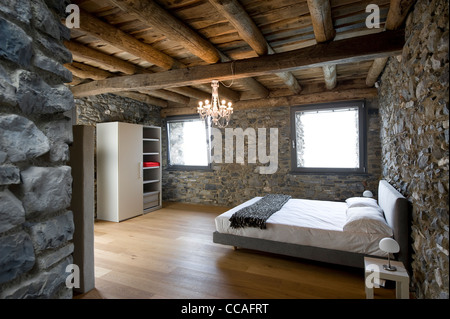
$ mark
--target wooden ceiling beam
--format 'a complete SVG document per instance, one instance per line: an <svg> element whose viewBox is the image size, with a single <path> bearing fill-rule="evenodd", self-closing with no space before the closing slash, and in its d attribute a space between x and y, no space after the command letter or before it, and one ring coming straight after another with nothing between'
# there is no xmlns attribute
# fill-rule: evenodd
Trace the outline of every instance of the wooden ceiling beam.
<svg viewBox="0 0 450 319"><path fill-rule="evenodd" d="M388 57L383 57L385 58L380 58L374 59L374 61L369 70L366 79L366 85L369 87L373 87L379 76L383 70L388 60Z"/></svg>
<svg viewBox="0 0 450 319"><path fill-rule="evenodd" d="M329 90L333 89L336 86L337 82L337 66L336 64L333 64L322 67L322 68L324 76L324 80L326 85L326 88Z"/></svg>
<svg viewBox="0 0 450 319"><path fill-rule="evenodd" d="M331 90L335 88L337 84L337 68L336 64L331 64L329 65L323 66L322 68L324 75L325 85L328 90Z"/></svg>
<svg viewBox="0 0 450 319"><path fill-rule="evenodd" d="M242 95L238 92L232 90L220 84L218 92L220 97L223 97L227 99L232 101L236 101L240 100L241 96ZM199 86L205 89L208 93L210 96L212 91L211 84L200 84Z"/></svg>
<svg viewBox="0 0 450 319"><path fill-rule="evenodd" d="M167 102L163 104L161 99L171 101L182 104L190 104L190 97L193 97L197 99L204 98L210 98L211 96L204 92L200 90L193 88L183 87L178 90L161 90L142 91L141 93L157 98L153 101L159 106L163 107L167 107ZM70 63L72 64L65 64L65 67L74 75L78 77L78 78L87 79L99 80L114 76L114 74L104 70L81 63L75 62ZM151 101L147 99L149 102Z"/></svg>
<svg viewBox="0 0 450 319"><path fill-rule="evenodd" d="M248 89L254 93L256 97L263 98L267 97L270 95L270 91L258 81L251 77L246 77L248 78L241 78L236 81L238 81ZM231 62L229 71L230 75L233 75L235 70L235 66L232 59L227 56L221 52L220 53L222 62ZM229 88L227 88L228 91L233 91ZM233 78L229 79L232 80ZM220 86L219 89L220 91Z"/></svg>
<svg viewBox="0 0 450 319"><path fill-rule="evenodd" d="M81 44L74 41L65 41L64 44L72 53L74 60L86 60L95 63L108 70L112 72L121 72L130 75L137 73L137 67L133 64L116 57L106 54Z"/></svg>
<svg viewBox="0 0 450 319"><path fill-rule="evenodd" d="M91 79L103 79L112 76L113 74L108 72L82 63L73 62L70 64L66 64L64 65L74 76L80 82L84 79L88 78ZM144 94L128 91L130 92L114 92L114 94L130 98L135 100L162 107L167 107L168 105L167 101L154 97Z"/></svg>
<svg viewBox="0 0 450 319"><path fill-rule="evenodd" d="M185 67L185 65L160 51L155 49L150 45L144 43L113 26L97 18L84 10L80 9L80 29L89 34L121 50L129 53L150 63L165 69L165 70L181 68Z"/></svg>
<svg viewBox="0 0 450 319"><path fill-rule="evenodd" d="M231 23L238 32L241 38L256 52L258 56L262 56L275 53L271 46L269 44L260 30L245 10L237 0L208 0L216 9L223 16ZM300 93L301 87L297 80L292 73L288 72L283 72L285 73L277 74L291 91L296 94Z"/></svg>
<svg viewBox="0 0 450 319"><path fill-rule="evenodd" d="M72 53L74 59L80 58L79 59L91 61L96 63L107 69L118 71L128 74L143 73L153 73L121 59L106 54L73 41L66 41L65 45ZM104 79L115 75L109 72L84 64L75 62L65 66L74 74L81 78L87 78L95 80ZM173 88L179 90L168 90L187 96L199 99L209 95L202 91L194 88L185 87L187 88ZM157 101L159 106L161 106L160 101ZM181 100L179 97L177 101Z"/></svg>
<svg viewBox="0 0 450 319"><path fill-rule="evenodd" d="M142 90L138 90L138 92L152 96L169 101L172 101L180 104L187 105L190 103L190 98L186 96L173 92L166 90L152 90L140 89Z"/></svg>
<svg viewBox="0 0 450 319"><path fill-rule="evenodd" d="M331 6L329 0L307 0L307 2L311 17L314 33L316 40L319 43L326 42L331 40L335 37L336 33L333 24L331 16Z"/></svg>
<svg viewBox="0 0 450 319"><path fill-rule="evenodd" d="M164 34L170 41L175 41L183 45L186 49L206 62L211 64L219 62L227 62L232 60L221 52L211 43L163 8L159 6L156 2L149 0L107 0L124 11L132 14L135 18L157 30ZM247 88L252 91L259 97L267 97L270 93L268 89L254 79L249 78L242 81Z"/></svg>
<svg viewBox="0 0 450 319"><path fill-rule="evenodd" d="M416 0L391 0L389 9L385 25L386 30L397 30L402 26L405 19L411 7Z"/></svg>
<svg viewBox="0 0 450 319"><path fill-rule="evenodd" d="M385 25L385 30L397 30L402 26L405 19L409 11L415 0L391 0L389 9ZM373 87L379 76L383 70L388 60L387 58L378 58L374 60L373 64L369 70L366 80L366 85L369 87Z"/></svg>
<svg viewBox="0 0 450 319"><path fill-rule="evenodd" d="M336 34L331 16L331 6L329 0L309 0L307 1L313 27L315 38L318 43L328 42L333 40ZM324 80L327 88L329 90L333 89L337 83L337 73L335 64L331 64L323 67Z"/></svg>
<svg viewBox="0 0 450 319"><path fill-rule="evenodd" d="M117 77L92 82L72 87L72 91L75 96L86 96L118 91L130 91L140 89L162 89L172 87L195 85L215 80L229 80L311 68L316 67L322 67L329 64L350 63L372 60L378 57L383 57L400 54L404 44L404 29L395 31L389 31L336 41L327 42L296 50L259 57L209 65L205 65L150 74L141 74ZM230 72L231 63L234 63L234 73Z"/></svg>
<svg viewBox="0 0 450 319"><path fill-rule="evenodd" d="M85 79L100 80L106 79L106 78L114 76L114 74L104 70L81 63L77 62L73 62L69 64L64 64L64 68L65 67L74 75L79 78Z"/></svg>
<svg viewBox="0 0 450 319"><path fill-rule="evenodd" d="M149 25L158 30L169 39L181 43L186 49L206 62L212 64L220 61L220 56L217 50L212 44L190 28L180 20L176 18L160 6L155 1L147 0L107 0L142 22Z"/></svg>
<svg viewBox="0 0 450 319"><path fill-rule="evenodd" d="M165 90L169 91L187 96L199 100L211 99L211 94L209 94L203 91L187 86L185 87L178 87L168 88Z"/></svg>
<svg viewBox="0 0 450 319"><path fill-rule="evenodd" d="M259 56L263 56L269 54L269 46L264 36L257 26L239 2L235 0L209 0L209 1L223 17L224 16L237 31L240 36Z"/></svg>
<svg viewBox="0 0 450 319"><path fill-rule="evenodd" d="M319 103L334 102L344 100L371 98L375 98L377 95L377 90L374 88L358 88L360 89L338 90L326 91L321 93L303 94L262 99L239 101L234 104L234 111L237 112L241 110L250 109L281 107L285 107L310 104ZM171 108L169 107L160 111L162 117L179 115L196 114L196 107L183 107Z"/></svg>
<svg viewBox="0 0 450 319"><path fill-rule="evenodd" d="M168 106L168 102L162 99L150 96L149 95L135 92L128 91L130 92L116 92L113 94L129 98L152 105L158 106L162 108L166 108Z"/></svg>
<svg viewBox="0 0 450 319"><path fill-rule="evenodd" d="M69 85L77 85L83 82L84 80L85 79L75 76L72 72L72 82L66 83Z"/></svg>

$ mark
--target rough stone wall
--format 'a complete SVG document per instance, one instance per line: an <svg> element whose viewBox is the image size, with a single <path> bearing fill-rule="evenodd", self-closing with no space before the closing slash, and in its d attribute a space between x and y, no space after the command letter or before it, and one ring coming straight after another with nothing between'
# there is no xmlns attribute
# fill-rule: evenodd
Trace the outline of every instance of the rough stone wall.
<svg viewBox="0 0 450 319"><path fill-rule="evenodd" d="M122 122L148 125L161 126L160 108L156 106L151 105L128 98L112 94L103 94L79 99L75 99L76 109L76 124L81 125L94 125L97 123L119 121L117 122Z"/></svg>
<svg viewBox="0 0 450 319"><path fill-rule="evenodd" d="M449 177L449 65L448 45L449 37L448 0L418 0L406 21L406 43L401 56L390 59L382 75L379 91L379 98L381 121L382 159L382 176L403 193L412 204L412 245L413 249L412 276L412 284L417 298L449 298L449 240L449 208L448 199Z"/></svg>
<svg viewBox="0 0 450 319"><path fill-rule="evenodd" d="M379 117L377 112L372 112L368 117L368 174L352 174L348 175L340 174L290 174L290 113L287 107L235 111L229 127L246 129L254 127L256 134L259 128L266 128L266 138L270 139L269 128L278 128L278 170L273 174L259 174L258 167L269 164L262 164L258 161L254 164L248 163L247 144L245 148L244 164L232 163L213 164L212 171L179 171L167 169L167 145L166 126L162 126L163 146L163 200L230 206L234 206L256 196L262 196L268 193L283 193L299 198L340 201L352 196L361 196L364 189L363 183L367 183L368 187L376 196L378 180L381 174L381 148L379 136ZM377 100L366 101L366 105L372 109L377 109ZM222 132L223 140L225 134Z"/></svg>
<svg viewBox="0 0 450 319"><path fill-rule="evenodd" d="M64 83L71 81L72 75L62 64L71 62L71 53L63 46L63 40L70 38L69 30L60 23L60 17L65 15L65 2L56 0L1 0L0 5L0 298L72 298L72 290L66 287L66 266L72 263L73 213L66 208L70 205L72 176L70 167L65 164L69 157L68 144L72 142L72 125L62 114L74 107L73 96Z"/></svg>

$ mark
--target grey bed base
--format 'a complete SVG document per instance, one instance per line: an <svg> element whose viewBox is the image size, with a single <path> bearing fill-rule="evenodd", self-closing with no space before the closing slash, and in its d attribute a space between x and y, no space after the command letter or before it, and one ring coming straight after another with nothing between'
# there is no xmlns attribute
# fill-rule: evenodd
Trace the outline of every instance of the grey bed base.
<svg viewBox="0 0 450 319"><path fill-rule="evenodd" d="M364 267L363 254L360 254L317 247L300 245L296 244L278 242L264 239L245 237L236 235L220 233L216 231L213 234L213 242L248 249L295 257L317 261L355 267Z"/></svg>
<svg viewBox="0 0 450 319"><path fill-rule="evenodd" d="M317 261L355 267L364 268L364 254L322 248L318 247L279 242L265 239L253 238L223 233L213 232L213 242L226 245L272 253L307 259ZM378 194L378 201L380 206L384 212L386 220L393 230L394 236L400 247L400 252L394 258L403 262L408 269L409 267L409 239L410 233L408 201L386 181L382 180L379 185Z"/></svg>

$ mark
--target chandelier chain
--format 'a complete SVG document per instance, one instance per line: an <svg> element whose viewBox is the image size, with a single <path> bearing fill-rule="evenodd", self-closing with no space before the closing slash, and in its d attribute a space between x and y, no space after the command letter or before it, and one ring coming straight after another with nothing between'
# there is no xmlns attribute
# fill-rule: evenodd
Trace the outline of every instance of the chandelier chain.
<svg viewBox="0 0 450 319"><path fill-rule="evenodd" d="M237 60L233 60L231 64L231 69L232 79L230 85L228 85L224 84L221 80L220 83L225 87L229 88L233 85L234 81L234 75L235 75L234 73L235 71L233 67L236 61Z"/></svg>

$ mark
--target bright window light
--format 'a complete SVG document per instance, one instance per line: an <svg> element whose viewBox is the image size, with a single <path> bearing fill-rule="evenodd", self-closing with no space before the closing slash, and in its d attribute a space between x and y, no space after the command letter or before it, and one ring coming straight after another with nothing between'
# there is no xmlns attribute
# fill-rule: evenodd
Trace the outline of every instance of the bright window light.
<svg viewBox="0 0 450 319"><path fill-rule="evenodd" d="M360 127L365 120L364 115L363 101L356 102L349 102L331 103L324 105L299 106L292 109L293 133L293 147L292 149L293 171L304 172L365 172L365 162L364 127Z"/></svg>
<svg viewBox="0 0 450 319"><path fill-rule="evenodd" d="M208 153L207 130L204 122L198 119L188 119L184 120L168 121L167 126L168 131L169 153L169 166L208 166Z"/></svg>
<svg viewBox="0 0 450 319"><path fill-rule="evenodd" d="M335 168L355 168L359 167L359 141L358 108L349 109L336 111L330 110L315 112L298 112L297 118L303 130L303 134L298 134L297 147L298 163L300 163L305 167L317 167L324 168L328 167Z"/></svg>

